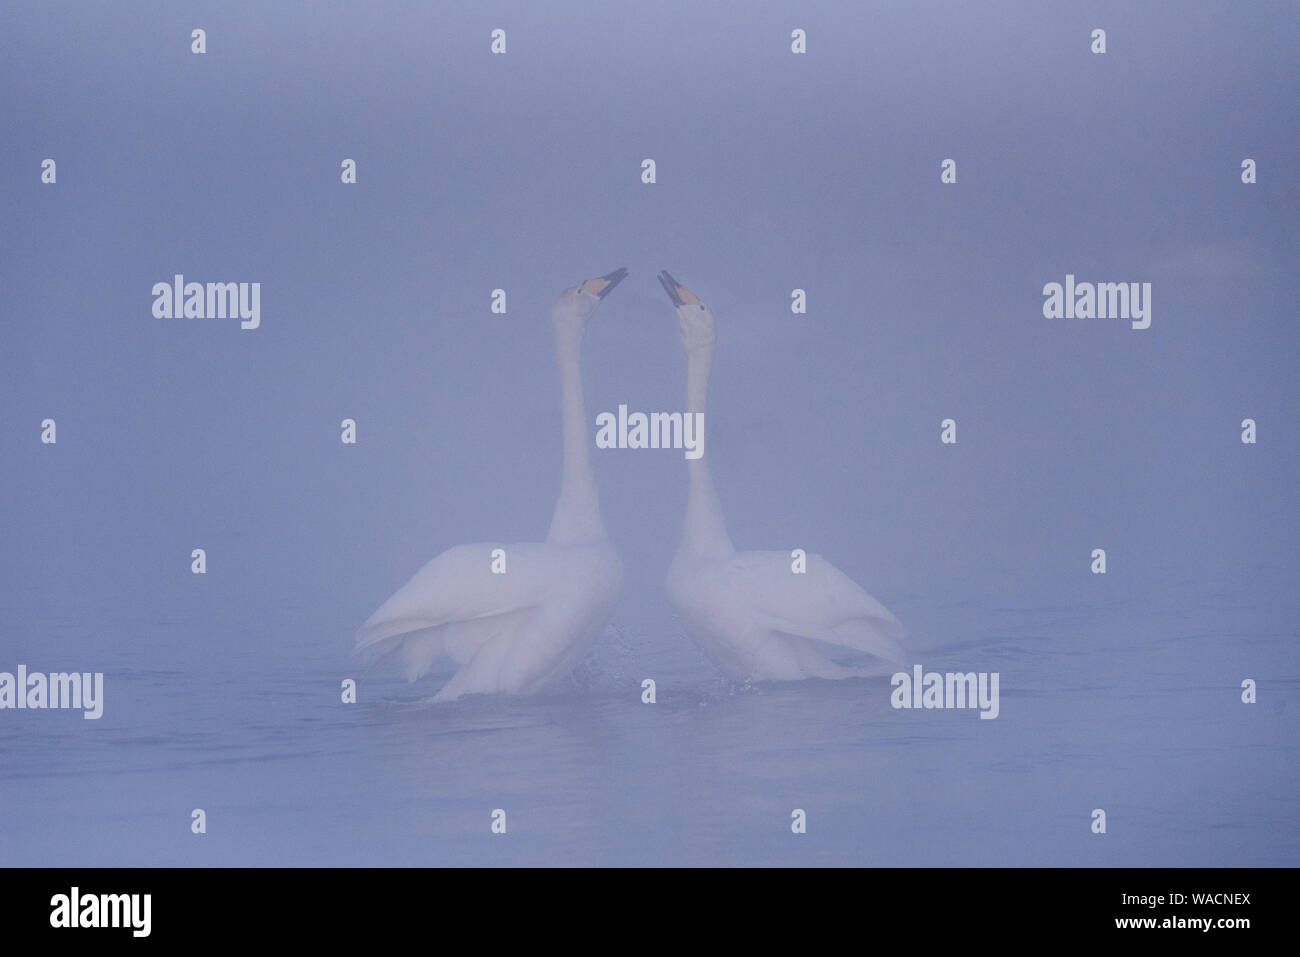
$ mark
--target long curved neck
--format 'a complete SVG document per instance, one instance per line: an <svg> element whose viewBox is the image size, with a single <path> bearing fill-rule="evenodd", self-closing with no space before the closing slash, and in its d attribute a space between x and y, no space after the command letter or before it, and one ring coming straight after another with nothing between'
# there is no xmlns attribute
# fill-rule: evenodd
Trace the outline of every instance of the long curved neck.
<svg viewBox="0 0 1300 957"><path fill-rule="evenodd" d="M563 443L563 461L561 487L547 539L547 543L565 545L590 544L606 541L607 537L600 511L594 476L590 462L580 364L582 330L578 326L556 324L555 329L557 356L560 376Z"/></svg>
<svg viewBox="0 0 1300 957"><path fill-rule="evenodd" d="M706 440L703 444L704 454L688 461L689 490L684 528L679 553L704 558L723 558L734 554L735 549L726 531L720 503L709 469L707 455L709 444ZM699 413L702 429L707 429L706 411L708 382L713 352L713 344L694 346L688 350L686 397L687 414Z"/></svg>

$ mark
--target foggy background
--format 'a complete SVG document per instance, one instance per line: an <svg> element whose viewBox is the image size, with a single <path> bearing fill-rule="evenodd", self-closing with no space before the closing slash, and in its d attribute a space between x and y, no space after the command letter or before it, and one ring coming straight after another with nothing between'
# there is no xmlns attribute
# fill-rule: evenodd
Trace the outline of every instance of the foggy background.
<svg viewBox="0 0 1300 957"><path fill-rule="evenodd" d="M1297 751L1297 219L1297 12L1294 4L1094 4L1071 12L1034 5L617 3L362 5L4 5L0 10L0 670L105 672L105 717L54 711L0 712L0 864L360 864L643 863L1236 865L1300 863ZM559 486L559 404L548 307L562 288L625 265L632 271L592 319L583 355L588 417L602 411L680 411L685 367L674 314L652 273L664 267L711 306L719 324L706 449L736 547L820 552L898 615L925 670L1000 671L1002 713L891 710L887 679L734 688L677 628L662 590L686 504L681 450L592 450L605 520L626 575L611 627L574 679L544 699L482 699L423 708L441 678L406 685L390 667L367 672L348 656L355 628L426 560L461 542L543 540ZM1076 280L1152 283L1152 324L1042 318L1043 284ZM245 332L237 320L153 319L153 283L261 281L261 328ZM358 678L359 704L338 703L342 678ZM940 420L958 421L958 445L939 443ZM791 289L807 289L808 315L790 314ZM357 420L358 445L339 443L341 419ZM1091 809L1107 809L1108 834L1089 833ZM487 830L496 807L510 814L505 838ZM657 679L659 704L640 704L644 677ZM208 834L190 834L191 809L207 810ZM808 810L808 835L788 829L794 807ZM1245 677L1259 682L1259 704L1239 702ZM1089 53L1092 28L1107 30L1107 54ZM208 574L190 574L194 547L207 549ZM488 53L495 27L507 30L507 55ZM793 28L807 30L808 54L789 52ZM357 185L339 183L342 159L357 161ZM1095 547L1107 549L1108 574L1089 573ZM39 182L44 158L57 160L57 186ZM1258 445L1240 443L1245 417L1258 421ZM508 315L488 311L496 287L508 292ZM207 30L207 54L189 52L193 28ZM45 417L57 420L58 444L40 444ZM1244 158L1258 162L1258 184L1240 183ZM957 184L939 183L943 159L957 161ZM640 183L642 159L656 160L658 183Z"/></svg>

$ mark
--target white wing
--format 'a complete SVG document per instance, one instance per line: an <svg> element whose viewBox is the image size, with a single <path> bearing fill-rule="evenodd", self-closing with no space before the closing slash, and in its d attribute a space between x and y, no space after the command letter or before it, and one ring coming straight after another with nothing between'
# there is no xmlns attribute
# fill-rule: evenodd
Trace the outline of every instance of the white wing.
<svg viewBox="0 0 1300 957"><path fill-rule="evenodd" d="M817 653L813 642L862 652L890 662L903 663L906 655L900 643L905 631L894 615L847 576L819 555L807 554L805 572L794 573L789 552L743 552L710 568L708 589L728 592L733 607L741 606L758 633L773 633L799 640L798 659L812 662Z"/></svg>
<svg viewBox="0 0 1300 957"><path fill-rule="evenodd" d="M438 654L446 654L462 665L487 643L507 631L514 630L546 598L549 564L547 545L485 543L453 547L432 559L389 599L359 629L355 650L370 661L400 651L410 681L426 672ZM492 572L494 549L504 550L506 574Z"/></svg>
<svg viewBox="0 0 1300 957"><path fill-rule="evenodd" d="M791 571L792 560L787 553L744 553L754 559L746 574L758 585L754 609L762 624L774 630L848 648L900 663L904 661L905 654L899 642L905 630L892 613L836 567L819 555L808 554L806 572L797 574Z"/></svg>

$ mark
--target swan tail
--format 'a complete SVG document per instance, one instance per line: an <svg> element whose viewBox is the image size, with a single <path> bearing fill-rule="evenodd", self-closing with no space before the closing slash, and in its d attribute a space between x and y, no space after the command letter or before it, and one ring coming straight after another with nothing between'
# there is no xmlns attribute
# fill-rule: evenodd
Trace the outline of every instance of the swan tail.
<svg viewBox="0 0 1300 957"><path fill-rule="evenodd" d="M404 674L408 681L413 681L428 671L434 660L444 651L443 628L424 621L405 619L392 621L382 621L364 627L359 631L354 651L367 666L396 653L402 662Z"/></svg>
<svg viewBox="0 0 1300 957"><path fill-rule="evenodd" d="M445 651L444 636L444 628L428 628L406 634L400 644L399 655L406 680L411 683L429 671L433 663Z"/></svg>
<svg viewBox="0 0 1300 957"><path fill-rule="evenodd" d="M464 694L509 692L516 689L501 686L501 659L508 650L508 642L500 642L487 638L473 653L431 700L435 702L455 701Z"/></svg>
<svg viewBox="0 0 1300 957"><path fill-rule="evenodd" d="M890 615L886 617L867 617L851 619L835 626L824 633L808 636L821 641L853 650L895 664L905 664L906 653L901 643L905 633L900 623Z"/></svg>
<svg viewBox="0 0 1300 957"><path fill-rule="evenodd" d="M397 650L406 636L423 631L436 630L437 624L417 619L397 619L368 622L358 630L354 652L368 662L380 659Z"/></svg>
<svg viewBox="0 0 1300 957"><path fill-rule="evenodd" d="M772 673L778 674L790 669L794 672L790 677L812 677L830 679L877 676L888 673L897 665L905 663L905 652L898 640L902 633L901 627L890 615L890 619L872 618L855 618L824 630L798 630L778 629L777 633L784 636L785 662ZM832 657L837 651L842 656L846 650L871 657L871 661L842 664Z"/></svg>
<svg viewBox="0 0 1300 957"><path fill-rule="evenodd" d="M856 667L841 664L833 660L825 653L827 644L798 636L789 636L790 644L801 678L818 678L832 680L871 676L878 673L876 669Z"/></svg>
<svg viewBox="0 0 1300 957"><path fill-rule="evenodd" d="M447 656L464 670L493 640L514 630L527 618L528 609L468 620L434 624L416 619L402 619L377 622L363 626L358 635L356 651L368 665L395 652L402 663L404 675L408 681L414 681L428 672L439 657ZM454 689L465 685L467 678L451 686L454 693L436 700L451 700L459 694Z"/></svg>

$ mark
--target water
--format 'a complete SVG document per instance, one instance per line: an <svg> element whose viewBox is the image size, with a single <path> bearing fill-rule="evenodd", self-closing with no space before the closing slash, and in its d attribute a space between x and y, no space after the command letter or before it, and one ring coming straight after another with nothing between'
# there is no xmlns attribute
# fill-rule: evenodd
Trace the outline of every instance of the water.
<svg viewBox="0 0 1300 957"><path fill-rule="evenodd" d="M131 637L114 651L103 718L93 723L66 712L8 712L0 726L1 861L13 865L666 865L679 864L936 865L1288 865L1299 861L1294 626L1242 594L1172 583L1157 599L986 609L979 627L918 649L925 668L972 667L1001 672L1001 714L983 721L972 711L895 711L884 679L741 687L722 681L681 636L645 636L612 628L567 685L542 698L471 698L451 704L426 704L436 684L357 673L344 654L322 654L307 607L283 601L256 619L261 630L286 636L276 647L230 657L190 653L180 634L219 650L225 633L253 627L248 607L221 620L154 619L123 608L98 617L97 630ZM895 603L901 616L956 635L981 603L976 596L922 609L919 597ZM65 612L56 628L92 643L86 609ZM40 609L6 609L17 633L38 633ZM1259 704L1240 704L1236 677L1261 674ZM340 674L360 677L360 703L340 703ZM1092 808L1108 812L1108 834L1089 833ZM190 810L206 810L208 834L190 834ZM657 704L642 704L640 680L657 679ZM490 833L490 813L506 810L507 835ZM807 812L807 834L789 831L794 808ZM24 660L39 661L34 642Z"/></svg>

